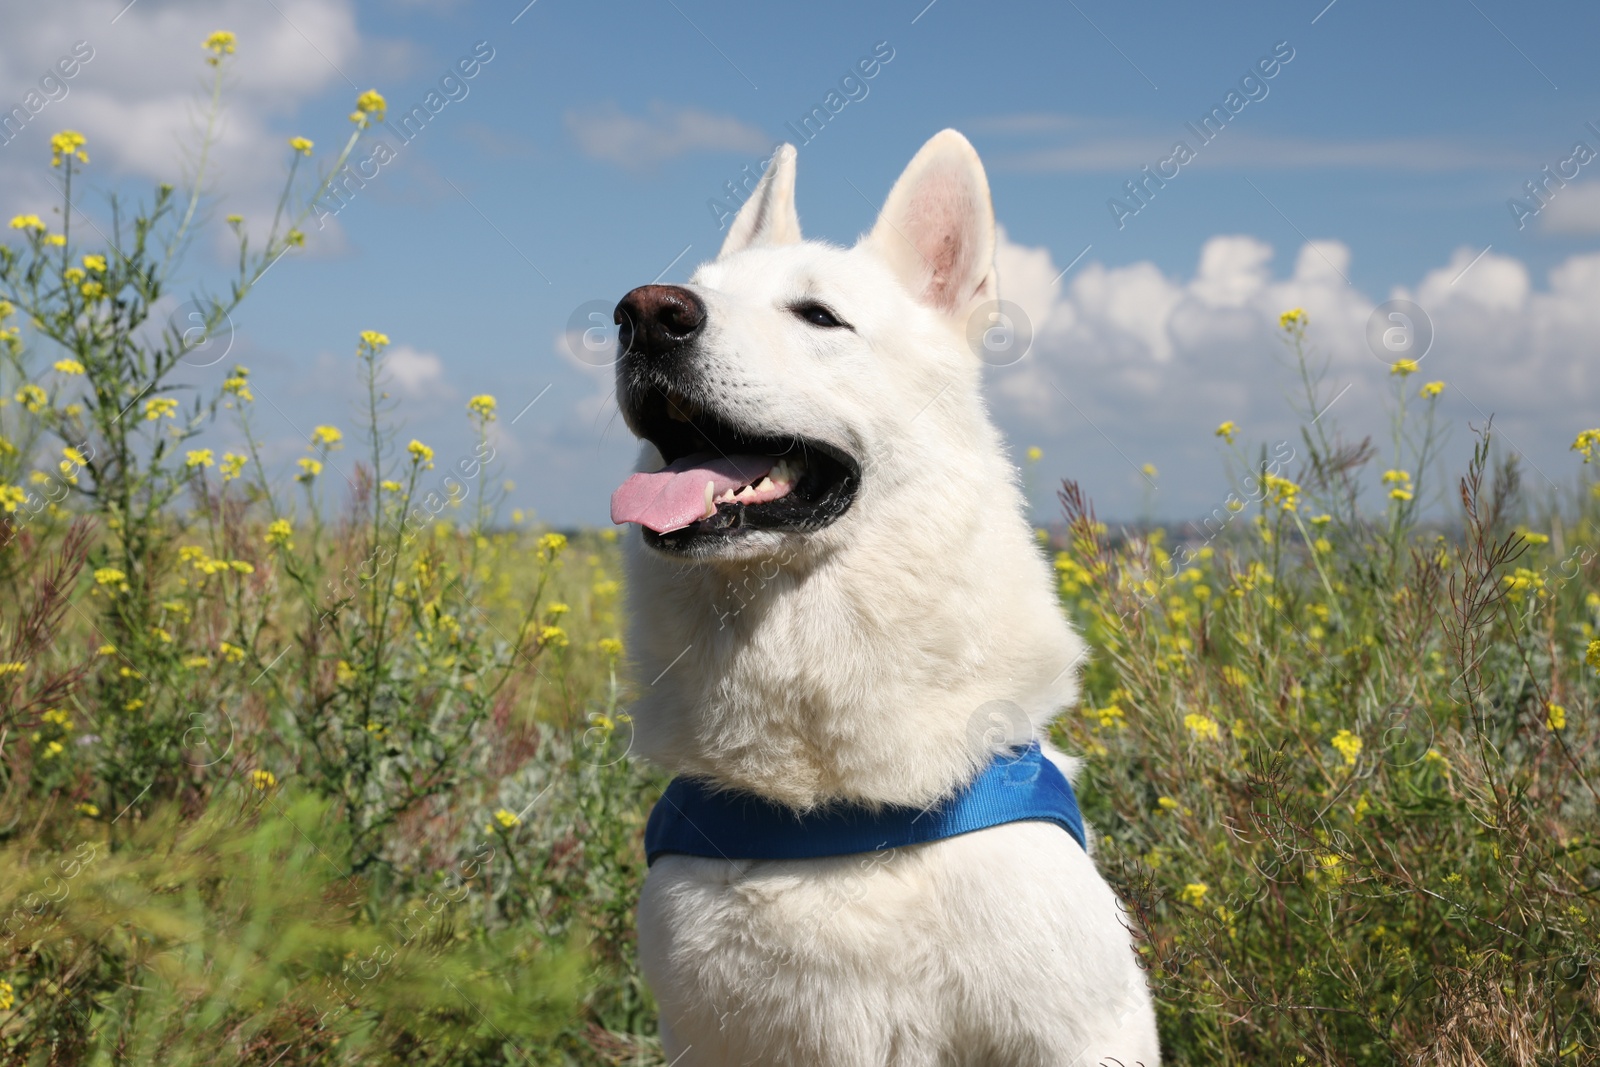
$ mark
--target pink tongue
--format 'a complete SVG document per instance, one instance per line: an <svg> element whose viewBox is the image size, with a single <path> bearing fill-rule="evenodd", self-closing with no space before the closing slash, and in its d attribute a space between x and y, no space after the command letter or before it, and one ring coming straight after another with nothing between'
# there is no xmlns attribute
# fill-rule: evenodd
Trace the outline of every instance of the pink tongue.
<svg viewBox="0 0 1600 1067"><path fill-rule="evenodd" d="M686 527L707 516L706 487L710 482L712 497L760 480L776 463L771 457L740 455L728 457L701 454L681 459L657 472L633 474L615 491L611 500L611 517L615 524L638 523L658 533L667 533Z"/></svg>

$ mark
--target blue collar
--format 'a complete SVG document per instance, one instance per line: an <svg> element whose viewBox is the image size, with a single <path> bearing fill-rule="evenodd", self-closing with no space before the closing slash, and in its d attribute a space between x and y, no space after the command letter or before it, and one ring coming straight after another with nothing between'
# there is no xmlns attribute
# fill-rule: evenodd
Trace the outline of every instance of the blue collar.
<svg viewBox="0 0 1600 1067"><path fill-rule="evenodd" d="M875 811L861 805L833 805L804 815L754 794L716 790L698 781L680 777L671 782L652 811L644 835L648 863L653 864L661 855L673 853L724 859L801 859L864 853L935 841L1020 820L1055 822L1086 849L1083 823L1071 785L1035 740L1025 748L998 756L974 781L948 800L930 809L887 807Z"/></svg>

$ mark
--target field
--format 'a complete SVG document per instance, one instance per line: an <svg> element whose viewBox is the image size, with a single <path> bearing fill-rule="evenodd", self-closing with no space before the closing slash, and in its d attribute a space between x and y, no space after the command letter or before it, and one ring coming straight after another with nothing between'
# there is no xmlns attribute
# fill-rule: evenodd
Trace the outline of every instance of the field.
<svg viewBox="0 0 1600 1067"><path fill-rule="evenodd" d="M296 469L276 478L261 463L249 369L237 366L208 394L174 384L191 339L151 319L173 276L198 200L162 186L105 240L61 214L13 218L0 254L0 925L0 1053L14 1063L661 1064L651 1001L634 965L632 908L644 870L640 832L662 780L629 759L628 678L616 533L548 530L500 513L488 395L466 405L480 447L454 458L396 434L380 331L353 338L349 371L368 398L352 427L317 426ZM1403 361L1393 367L1393 439L1349 442L1319 419L1296 441L1251 451L1231 422L1217 429L1234 458L1235 488L1204 521L1182 528L1109 529L1074 482L1040 546L1054 556L1063 604L1093 643L1082 706L1063 713L1054 740L1089 759L1078 789L1105 870L1128 903L1172 1062L1206 1064L1578 1064L1600 1062L1600 730L1599 431L1577 426L1567 492L1531 490L1484 426L1476 446L1442 453L1433 405L1443 388ZM294 168L277 221L253 247L240 224L237 275L208 279L207 325L220 324L277 256L302 242ZM1314 326L1295 308L1281 320L1289 361L1302 368L1307 411L1321 410ZM67 130L52 142L67 192L87 153ZM345 159L385 104L370 93L358 101ZM216 425L244 444L220 455L191 439Z"/></svg>

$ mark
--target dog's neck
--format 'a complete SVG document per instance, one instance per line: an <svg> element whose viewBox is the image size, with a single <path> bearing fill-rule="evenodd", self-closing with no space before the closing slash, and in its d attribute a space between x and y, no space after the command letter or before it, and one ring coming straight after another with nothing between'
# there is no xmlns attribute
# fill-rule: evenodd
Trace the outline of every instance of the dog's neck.
<svg viewBox="0 0 1600 1067"><path fill-rule="evenodd" d="M1018 741L1042 726L1074 696L1083 646L1061 615L1048 566L1032 540L1014 485L1007 481L993 488L988 508L959 508L957 518L908 530L890 525L878 537L819 555L778 555L737 569L684 568L636 551L632 569L633 645L643 691L634 710L639 752L673 773L695 776L804 809L835 800L926 806L960 787L993 757L996 728Z"/></svg>

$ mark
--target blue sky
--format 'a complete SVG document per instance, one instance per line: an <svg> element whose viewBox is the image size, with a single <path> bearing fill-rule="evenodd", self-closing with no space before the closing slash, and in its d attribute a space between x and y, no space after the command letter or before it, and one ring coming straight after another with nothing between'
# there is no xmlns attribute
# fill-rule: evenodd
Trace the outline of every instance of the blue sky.
<svg viewBox="0 0 1600 1067"><path fill-rule="evenodd" d="M1215 424L1233 418L1253 442L1294 439L1273 319L1282 306L1306 305L1350 434L1382 433L1388 368L1364 347L1372 307L1399 294L1423 304L1437 331L1421 377L1450 383L1439 408L1454 428L1453 461L1465 462L1472 423L1491 412L1546 486L1571 484L1578 467L1565 446L1599 414L1600 160L1584 167L1520 228L1506 202L1584 141L1600 151L1600 72L1591 55L1600 15L1585 4L1517 5L1501 0L1183 5L909 3L765 5L659 0L620 3L278 0L273 3L81 2L39 6L1 0L0 87L7 108L77 39L96 49L66 96L0 149L0 212L41 211L50 190L39 177L50 131L72 125L90 136L93 187L134 191L183 173L178 147L203 69L199 41L219 27L239 33L229 130L210 204L213 215L268 212L292 134L314 138L320 160L347 134L356 91L376 86L396 112L410 108L481 41L494 57L300 253L277 265L236 317L235 357L256 371L259 425L288 465L315 422L353 425L355 335L370 327L391 335L407 379L399 414L444 453L469 450L463 404L472 393L496 394L512 502L560 524L598 523L633 454L601 373L561 352L574 312L656 278L682 280L721 243L712 201L875 50L893 55L799 154L798 205L807 235L846 243L867 228L894 178L924 140L945 125L963 130L984 156L1006 241L1000 283L1036 321L1035 352L991 381L996 417L1017 449L1040 444L1039 501L1060 476L1077 477L1111 517L1202 515L1228 492ZM1196 157L1119 227L1107 203L1185 138ZM1200 145L1189 129L1274 50L1288 55L1211 144ZM195 243L195 279L223 263L220 238ZM1133 469L1148 461L1161 469L1153 491Z"/></svg>

